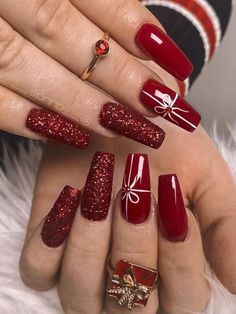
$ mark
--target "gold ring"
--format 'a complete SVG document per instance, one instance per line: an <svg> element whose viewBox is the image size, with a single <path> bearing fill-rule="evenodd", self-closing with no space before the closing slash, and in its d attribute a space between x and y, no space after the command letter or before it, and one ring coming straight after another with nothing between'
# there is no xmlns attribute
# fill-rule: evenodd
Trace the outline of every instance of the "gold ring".
<svg viewBox="0 0 236 314"><path fill-rule="evenodd" d="M157 270L145 267L129 262L125 260L120 260L114 269L111 264L111 259L112 258L108 257L107 264L107 270L111 278L111 286L107 290L108 295L117 299L120 306L127 304L128 309L131 310L134 308L134 305L139 306L146 306L147 302L152 291L158 287L159 283L158 271Z"/></svg>
<svg viewBox="0 0 236 314"><path fill-rule="evenodd" d="M104 35L103 39L98 40L95 45L94 48L94 56L92 60L89 65L80 77L83 81L88 80L88 79L92 73L96 66L98 61L102 58L106 57L110 53L110 49L109 42L110 36L108 32L105 32Z"/></svg>

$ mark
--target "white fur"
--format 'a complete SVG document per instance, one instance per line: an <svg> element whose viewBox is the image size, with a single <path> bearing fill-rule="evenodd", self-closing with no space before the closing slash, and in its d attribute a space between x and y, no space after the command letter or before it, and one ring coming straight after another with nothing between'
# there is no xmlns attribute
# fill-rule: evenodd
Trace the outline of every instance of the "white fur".
<svg viewBox="0 0 236 314"><path fill-rule="evenodd" d="M39 145L34 144L30 144L29 153L21 145L18 159L7 146L4 146L4 164L7 171L7 175L0 169L0 245L1 249L0 262L0 313L9 314L63 314L55 290L44 293L34 292L23 285L20 278L18 268L18 264L21 248L23 244L27 221L28 220L35 177L40 160L42 151ZM216 278L209 269L206 272L212 287L212 296L207 308L202 314L236 314L236 297L229 293ZM236 127L230 129L232 136L230 141L224 142L217 137L216 131L214 131L214 137L224 157L231 167L232 171L236 177Z"/></svg>

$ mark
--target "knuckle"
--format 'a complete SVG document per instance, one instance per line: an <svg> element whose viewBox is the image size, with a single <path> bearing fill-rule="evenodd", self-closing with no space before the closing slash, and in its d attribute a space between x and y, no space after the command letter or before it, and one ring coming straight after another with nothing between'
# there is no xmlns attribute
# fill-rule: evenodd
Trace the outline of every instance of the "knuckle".
<svg viewBox="0 0 236 314"><path fill-rule="evenodd" d="M113 9L112 16L114 16L114 21L119 21L121 20L127 23L128 23L129 26L137 27L138 26L142 23L143 18L141 17L144 15L139 14L139 10L136 10L134 6L134 1L120 0L119 1L113 0L111 6L109 3L109 7Z"/></svg>
<svg viewBox="0 0 236 314"><path fill-rule="evenodd" d="M114 86L124 86L124 81L127 86L134 86L134 82L136 82L138 78L139 73L136 73L139 71L134 71L135 67L134 68L130 62L131 62L129 57L124 57L124 55L118 60L117 61L117 65L115 69L114 77L116 81L116 85L115 83ZM130 91L133 89L129 88Z"/></svg>
<svg viewBox="0 0 236 314"><path fill-rule="evenodd" d="M35 30L40 36L48 38L53 38L59 35L61 31L65 27L68 20L69 20L71 9L71 5L69 1L65 0L40 0L36 12L35 26Z"/></svg>
<svg viewBox="0 0 236 314"><path fill-rule="evenodd" d="M47 280L45 280L49 275L45 268L43 266L39 261L36 254L33 253L28 250L23 250L19 263L20 276L25 285L30 288L37 291L45 291L50 289L53 285L52 283Z"/></svg>
<svg viewBox="0 0 236 314"><path fill-rule="evenodd" d="M7 22L5 22L1 17L0 19L0 68L1 70L9 67L19 56L21 52L24 45L24 39L17 34Z"/></svg>

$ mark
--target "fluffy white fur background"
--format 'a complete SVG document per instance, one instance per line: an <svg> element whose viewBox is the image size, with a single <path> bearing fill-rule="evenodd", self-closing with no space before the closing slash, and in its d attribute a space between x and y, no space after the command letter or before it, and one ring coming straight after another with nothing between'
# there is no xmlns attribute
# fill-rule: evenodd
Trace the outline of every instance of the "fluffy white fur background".
<svg viewBox="0 0 236 314"><path fill-rule="evenodd" d="M0 258L0 314L63 314L55 290L44 293L37 293L25 287L20 279L18 269L18 261L23 241L30 209L32 194L35 178L41 155L41 147L31 143L29 153L21 146L18 160L11 153L8 147L4 146L4 163L7 170L7 176L0 170L0 245L1 249ZM236 296L231 295L217 280L208 270L208 277L213 289L212 297L204 314L236 314ZM214 131L213 136L218 146L233 172L236 177L236 125L231 131L232 137L227 142L220 140Z"/></svg>

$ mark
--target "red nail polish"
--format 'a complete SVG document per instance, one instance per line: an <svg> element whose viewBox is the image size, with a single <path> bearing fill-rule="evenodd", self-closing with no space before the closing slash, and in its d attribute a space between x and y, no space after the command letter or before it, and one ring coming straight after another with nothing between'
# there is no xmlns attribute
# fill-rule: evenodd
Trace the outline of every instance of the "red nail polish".
<svg viewBox="0 0 236 314"><path fill-rule="evenodd" d="M33 109L29 114L26 121L26 127L31 131L37 133L50 139L55 140L62 143L74 146L77 148L83 149L87 148L89 144L90 134L85 130L73 122L62 116L61 115L49 110L39 109Z"/></svg>
<svg viewBox="0 0 236 314"><path fill-rule="evenodd" d="M178 179L176 175L163 175L159 177L158 199L159 207L160 226L164 234L167 239L173 242L178 242L183 241L187 238L188 232L188 223L187 216L180 187Z"/></svg>
<svg viewBox="0 0 236 314"><path fill-rule="evenodd" d="M81 201L81 213L85 218L89 220L96 221L104 220L107 216L111 202L112 188L114 168L114 155L109 153L97 152L93 158L89 172L84 189Z"/></svg>
<svg viewBox="0 0 236 314"><path fill-rule="evenodd" d="M138 32L136 36L136 43L144 53L168 72L175 77L180 80L184 80L189 77L193 70L193 66L191 63L182 51L168 35L163 32L160 28L152 24L147 23L142 25Z"/></svg>
<svg viewBox="0 0 236 314"><path fill-rule="evenodd" d="M59 247L65 240L69 234L71 229L72 225L77 209L79 205L80 195L80 191L69 186L65 186L58 198L50 212L46 218L41 234L42 240L46 246L54 248Z"/></svg>
<svg viewBox="0 0 236 314"><path fill-rule="evenodd" d="M122 193L121 208L124 219L131 223L135 224L139 224L144 222L148 217L150 212L151 196L150 178L148 156L145 154L130 154L127 159L123 182Z"/></svg>
<svg viewBox="0 0 236 314"><path fill-rule="evenodd" d="M108 103L103 106L101 111L99 120L102 126L106 128L114 131L121 135L134 140L148 146L156 149L159 148L164 140L165 132L155 124L151 122L135 111L123 105L119 104L112 103Z"/></svg>
<svg viewBox="0 0 236 314"><path fill-rule="evenodd" d="M171 122L186 130L191 132L195 130L201 121L201 117L199 113L181 97L175 92L164 85L156 81L152 80L148 80L144 85L142 89L140 94L140 98L143 104L152 109L154 113L161 116L170 122Z"/></svg>

